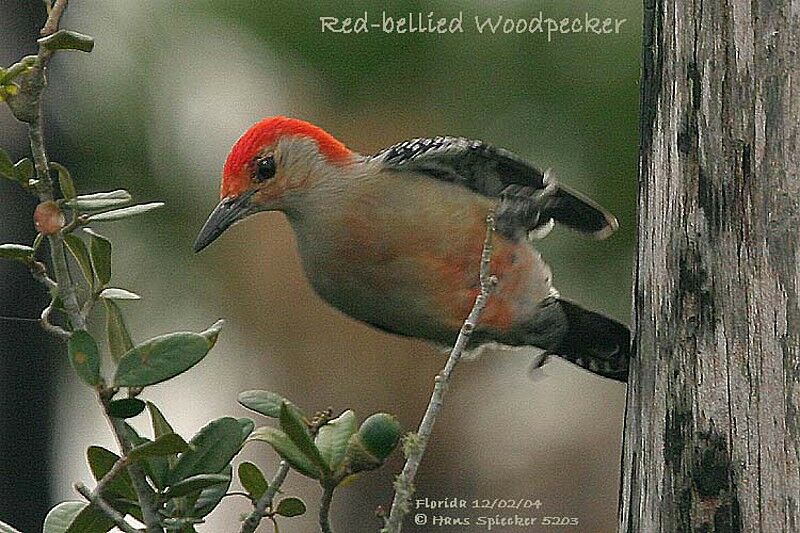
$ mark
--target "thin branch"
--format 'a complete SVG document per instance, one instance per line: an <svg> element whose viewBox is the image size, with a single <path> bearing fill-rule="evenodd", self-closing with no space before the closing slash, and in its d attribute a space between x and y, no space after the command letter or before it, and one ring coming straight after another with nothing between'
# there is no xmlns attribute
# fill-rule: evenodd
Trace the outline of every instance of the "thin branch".
<svg viewBox="0 0 800 533"><path fill-rule="evenodd" d="M289 464L285 461L281 461L276 473L269 483L268 487L260 499L254 504L254 509L241 525L240 533L254 533L260 522L267 515L267 509L271 507L275 496L286 477L289 471Z"/></svg>
<svg viewBox="0 0 800 533"><path fill-rule="evenodd" d="M30 270L33 278L44 285L52 295L57 294L58 288L58 284L51 278L47 274L46 266L39 261L30 261Z"/></svg>
<svg viewBox="0 0 800 533"><path fill-rule="evenodd" d="M52 52L40 44L36 59L30 70L21 80L21 92L16 98L19 102L12 107L13 114L20 120L28 124L28 133L36 175L35 190L40 202L45 202L54 200L53 185L49 170L49 164L44 142L42 122L42 94L47 84L46 71ZM47 237L49 241L54 280L68 318L73 329L85 329L85 320L80 311L74 285L70 279L66 258L64 253L65 247L62 233L58 232ZM62 15L67 4L67 0L56 0L41 33L46 36L57 29ZM38 277L39 281L45 282L51 290L56 287L46 281L50 278ZM50 328L46 328L51 332L56 330Z"/></svg>
<svg viewBox="0 0 800 533"><path fill-rule="evenodd" d="M103 499L97 489L90 491L86 485L81 482L77 482L74 486L75 490L79 493L89 502L111 519L122 532L127 533L140 533L140 531L134 528L124 520L124 516Z"/></svg>
<svg viewBox="0 0 800 533"><path fill-rule="evenodd" d="M68 331L61 327L51 323L49 318L54 308L56 300L52 299L46 308L42 311L39 322L43 329L48 332L65 340L69 339L71 335Z"/></svg>
<svg viewBox="0 0 800 533"><path fill-rule="evenodd" d="M124 455L117 460L112 467L98 482L94 490L98 495L102 495L103 492L108 484L124 469L128 466L129 462L128 456Z"/></svg>
<svg viewBox="0 0 800 533"><path fill-rule="evenodd" d="M43 37L54 33L58 30L60 19L67 5L68 0L56 0L54 4L50 7L49 1L45 0L45 3L48 8L48 18L40 33Z"/></svg>
<svg viewBox="0 0 800 533"><path fill-rule="evenodd" d="M330 507L335 486L331 485L326 485L324 489L320 505L319 516L320 533L332 533L329 516Z"/></svg>
<svg viewBox="0 0 800 533"><path fill-rule="evenodd" d="M403 518L410 510L409 503L414 491L413 484L436 420L442 408L444 397L454 369L467 345L471 335L486 304L487 299L496 284L496 278L490 275L490 265L492 250L492 238L495 226L494 214L490 213L486 220L487 226L480 267L480 291L468 316L461 329L444 367L435 378L434 388L429 404L418 429L413 445L406 447L407 460L401 473L397 478L395 484L395 493L389 517L384 530L388 533L401 533Z"/></svg>

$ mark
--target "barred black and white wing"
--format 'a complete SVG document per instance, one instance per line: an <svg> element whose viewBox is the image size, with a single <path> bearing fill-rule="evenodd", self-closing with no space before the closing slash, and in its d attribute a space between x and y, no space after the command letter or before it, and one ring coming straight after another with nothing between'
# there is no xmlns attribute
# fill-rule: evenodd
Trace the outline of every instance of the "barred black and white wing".
<svg viewBox="0 0 800 533"><path fill-rule="evenodd" d="M389 169L415 172L462 186L482 195L501 199L497 214L498 229L506 233L529 232L546 225L552 220L599 239L609 236L618 226L614 216L584 195L556 182L548 172L543 172L522 158L508 151L480 141L456 137L434 137L413 139L396 144L371 157L381 161Z"/></svg>

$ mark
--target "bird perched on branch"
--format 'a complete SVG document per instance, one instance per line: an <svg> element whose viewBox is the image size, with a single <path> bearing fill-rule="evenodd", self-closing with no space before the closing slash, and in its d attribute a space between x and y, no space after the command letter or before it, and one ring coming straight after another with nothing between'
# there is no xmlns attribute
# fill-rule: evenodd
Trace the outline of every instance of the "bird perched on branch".
<svg viewBox="0 0 800 533"><path fill-rule="evenodd" d="M617 229L616 218L592 201L558 182L515 154L479 141L455 137L422 138L401 142L370 156L358 154L321 129L301 120L273 116L256 123L236 141L223 167L220 200L197 237L194 250L201 251L233 224L260 211L283 211L294 231L305 274L319 297L349 316L395 334L423 339L445 347L452 344L480 289L479 270L487 214L494 209L497 229L490 270L499 280L469 341L471 349L487 345L534 346L608 378L627 381L630 331L620 323L560 298L551 282L551 270L531 244L532 237L541 237L555 222L601 240Z"/></svg>

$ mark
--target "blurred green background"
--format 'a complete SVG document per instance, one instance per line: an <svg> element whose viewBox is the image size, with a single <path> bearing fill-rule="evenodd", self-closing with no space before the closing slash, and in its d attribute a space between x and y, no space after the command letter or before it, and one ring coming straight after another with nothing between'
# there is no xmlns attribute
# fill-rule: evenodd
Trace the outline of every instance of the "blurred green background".
<svg viewBox="0 0 800 533"><path fill-rule="evenodd" d="M200 366L176 380L147 390L183 434L191 434L214 416L246 414L235 402L238 391L257 387L278 391L309 410L353 408L361 418L379 410L395 413L407 429L416 428L443 357L425 344L388 335L353 322L322 304L303 279L288 223L278 214L264 214L235 227L200 256L191 252L193 238L217 200L219 171L230 146L251 123L273 114L296 116L320 125L358 152L370 153L407 137L449 134L483 139L519 153L610 208L620 219L620 232L599 244L560 228L539 244L562 294L627 323L629 319L637 155L637 118L641 12L639 3L604 0L474 2L313 2L72 0L62 26L95 36L96 48L90 55L63 53L53 60L46 99L47 137L51 157L69 167L81 193L125 187L140 201L165 200L165 210L103 228L115 243L115 283L143 295L144 300L124 305L135 341L172 330L201 329L223 316L228 321L218 346ZM615 530L624 388L557 361L545 367L543 380L528 377L530 357L503 353L461 366L416 483L419 497L540 498L542 515L579 517L581 533ZM35 323L3 320L0 328L0 517L26 531L38 528L48 504L75 497L70 488L74 480L91 481L82 457L88 444L114 445L90 391L79 386L54 342L42 340ZM361 478L337 494L332 521L339 532L376 532L375 507L391 503L391 477L402 465L398 456L383 470ZM464 34L322 34L319 16L360 16L366 9L371 19L415 13L452 17L463 11ZM553 18L594 16L627 19L618 35L562 34L479 35L472 17L535 17L540 13ZM0 63L7 65L35 49L34 41L45 14L41 2L0 2ZM19 266L0 263L0 311L4 317L35 317L46 302L43 293ZM33 201L7 183L0 183L0 237L2 241L31 242ZM320 488L294 474L284 488L311 503L309 516L287 523L283 531L313 531ZM27 155L25 129L4 109L0 111L0 144L16 159ZM229 531L248 504L231 498L202 531ZM278 464L270 449L253 446L243 455L270 471ZM408 531L471 531L462 527L417 527L410 523ZM102 329L103 316L96 315L91 326Z"/></svg>

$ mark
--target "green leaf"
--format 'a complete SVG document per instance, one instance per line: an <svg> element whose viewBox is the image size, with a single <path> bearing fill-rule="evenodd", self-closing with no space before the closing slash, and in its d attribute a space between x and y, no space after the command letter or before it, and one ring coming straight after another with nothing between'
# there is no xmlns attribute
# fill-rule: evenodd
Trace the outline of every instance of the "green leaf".
<svg viewBox="0 0 800 533"><path fill-rule="evenodd" d="M157 439L165 435L173 434L174 430L156 405L148 401L146 403L150 415L154 438ZM168 469L174 468L177 458L177 454L166 456Z"/></svg>
<svg viewBox="0 0 800 533"><path fill-rule="evenodd" d="M250 390L239 393L238 402L244 407L262 415L272 418L280 418L281 405L284 403L291 409L295 411L298 416L302 418L304 414L294 404L277 394L272 392L260 390Z"/></svg>
<svg viewBox="0 0 800 533"><path fill-rule="evenodd" d="M341 465L344 458L348 442L350 438L357 430L357 423L355 415L352 410L347 410L337 418L320 427L315 440L315 443L322 457L334 472Z"/></svg>
<svg viewBox="0 0 800 533"><path fill-rule="evenodd" d="M133 348L133 344L122 314L118 306L112 300L104 299L103 301L106 311L106 327L107 339L110 353L114 361L118 362L122 356Z"/></svg>
<svg viewBox="0 0 800 533"><path fill-rule="evenodd" d="M119 362L114 381L117 386L123 386L134 387L151 385L162 382L186 371L203 359L214 344L202 334L187 332L179 332L153 338L135 347L124 355Z"/></svg>
<svg viewBox="0 0 800 533"><path fill-rule="evenodd" d="M65 199L68 200L74 199L77 195L74 183L67 168L56 162L50 162L49 165L51 171L57 172L60 189Z"/></svg>
<svg viewBox="0 0 800 533"><path fill-rule="evenodd" d="M138 300L142 298L137 294L123 289L110 287L103 290L98 296L105 299L118 300Z"/></svg>
<svg viewBox="0 0 800 533"><path fill-rule="evenodd" d="M76 260L85 279L90 286L94 286L94 272L91 263L89 252L83 240L71 233L64 235L64 240L70 252Z"/></svg>
<svg viewBox="0 0 800 533"><path fill-rule="evenodd" d="M200 333L203 336L209 341L211 348L215 345L218 339L219 334L225 322L224 320L218 320L208 328Z"/></svg>
<svg viewBox="0 0 800 533"><path fill-rule="evenodd" d="M228 478L228 482L210 486L202 491L197 499L191 512L191 516L195 518L202 518L209 514L218 506L222 499L228 491L230 487L232 476L232 466L228 465L221 473Z"/></svg>
<svg viewBox="0 0 800 533"><path fill-rule="evenodd" d="M112 273L112 246L110 240L88 228L83 229L90 236L90 254L93 267L99 283L101 287L106 286L110 281Z"/></svg>
<svg viewBox="0 0 800 533"><path fill-rule="evenodd" d="M132 201L132 196L127 190L121 189L116 189L118 190L99 192L76 196L75 200L80 201L108 200L110 199Z"/></svg>
<svg viewBox="0 0 800 533"><path fill-rule="evenodd" d="M110 505L124 515L129 515L137 519L138 521L143 523L143 516L138 500L132 499L114 498L109 501Z"/></svg>
<svg viewBox="0 0 800 533"><path fill-rule="evenodd" d="M200 430L190 441L190 449L181 455L168 477L169 485L199 474L216 474L223 470L240 450L242 430L238 421L234 418L224 417L211 422Z"/></svg>
<svg viewBox="0 0 800 533"><path fill-rule="evenodd" d="M124 399L115 400L109 403L107 412L111 416L115 418L125 419L134 417L141 413L145 408L145 402L137 398L122 398Z"/></svg>
<svg viewBox="0 0 800 533"><path fill-rule="evenodd" d="M43 526L43 533L65 533L73 521L78 515L87 505L86 503L77 501L66 501L58 504L50 510L45 518Z"/></svg>
<svg viewBox="0 0 800 533"><path fill-rule="evenodd" d="M284 432L276 428L265 426L255 429L248 439L248 441L262 441L268 444L297 471L313 479L320 479L320 469L310 461L307 457Z"/></svg>
<svg viewBox="0 0 800 533"><path fill-rule="evenodd" d="M17 162L14 166L14 170L17 180L21 183L26 185L30 179L34 176L35 170L33 162L28 158L23 158Z"/></svg>
<svg viewBox="0 0 800 533"><path fill-rule="evenodd" d="M276 511L277 514L285 517L293 517L303 515L306 511L306 505L301 499L294 497L289 497L281 500L278 505Z"/></svg>
<svg viewBox="0 0 800 533"><path fill-rule="evenodd" d="M10 243L0 244L0 258L26 261L31 259L34 252L33 248L26 245Z"/></svg>
<svg viewBox="0 0 800 533"><path fill-rule="evenodd" d="M157 406L151 402L146 402L146 403L151 419L154 436L155 438L174 433L173 429Z"/></svg>
<svg viewBox="0 0 800 533"><path fill-rule="evenodd" d="M91 52L94 46L94 41L92 37L78 32L62 29L50 35L37 40L38 43L47 49L52 51L59 50L74 50L86 52Z"/></svg>
<svg viewBox="0 0 800 533"><path fill-rule="evenodd" d="M78 198L71 200L65 203L73 209L80 212L99 211L122 206L131 202L131 199L116 199L112 198L104 199L97 199L85 200Z"/></svg>
<svg viewBox="0 0 800 533"><path fill-rule="evenodd" d="M21 532L4 522L0 521L0 533L21 533Z"/></svg>
<svg viewBox="0 0 800 533"><path fill-rule="evenodd" d="M96 342L90 334L84 330L77 330L72 333L68 342L68 351L70 360L74 368L83 381L89 385L96 388L100 383L100 355Z"/></svg>
<svg viewBox="0 0 800 533"><path fill-rule="evenodd" d="M268 483L265 477L259 468L254 464L250 462L244 462L238 465L238 474L241 485L254 501L260 499L268 487Z"/></svg>
<svg viewBox="0 0 800 533"><path fill-rule="evenodd" d="M230 477L223 474L199 474L187 478L174 484L166 491L165 496L168 498L175 498L201 491L208 487L222 483L230 483Z"/></svg>
<svg viewBox="0 0 800 533"><path fill-rule="evenodd" d="M238 418L237 420L241 428L241 438L240 445L242 445L253 431L255 427L255 423L251 419L245 418Z"/></svg>
<svg viewBox="0 0 800 533"><path fill-rule="evenodd" d="M87 218L87 222L104 222L120 220L148 212L163 206L164 202L152 202L154 203L140 204L120 209L105 212L92 215Z"/></svg>
<svg viewBox="0 0 800 533"><path fill-rule="evenodd" d="M167 488L165 480L169 469L169 464L168 459L162 456L153 456L145 459L140 463L156 488L161 489ZM136 430L126 422L123 425L125 437L135 446L141 446L154 441L140 436Z"/></svg>
<svg viewBox="0 0 800 533"><path fill-rule="evenodd" d="M104 477L112 468L119 459L118 455L104 448L97 446L90 446L87 450L87 460L94 479L98 481ZM103 495L115 498L119 498L135 500L137 496L127 469L122 469L106 486Z"/></svg>
<svg viewBox="0 0 800 533"><path fill-rule="evenodd" d="M175 454L190 451L190 447L181 436L175 433L169 433L157 438L153 441L146 442L132 449L128 454L128 458L132 461L138 461L145 458L169 456Z"/></svg>
<svg viewBox="0 0 800 533"><path fill-rule="evenodd" d="M123 437L127 440L135 447L152 441L144 437L140 436L137 430L132 426L126 422L123 425Z"/></svg>
<svg viewBox="0 0 800 533"><path fill-rule="evenodd" d="M73 520L66 531L66 533L106 533L114 527L114 522L95 506L90 505L83 508Z"/></svg>
<svg viewBox="0 0 800 533"><path fill-rule="evenodd" d="M70 207L79 211L97 211L121 206L132 202L132 197L128 191L120 189L112 191L96 193L85 195L79 195L65 203Z"/></svg>
<svg viewBox="0 0 800 533"><path fill-rule="evenodd" d="M12 161L6 151L0 148L0 176L16 181L17 181L17 178Z"/></svg>
<svg viewBox="0 0 800 533"><path fill-rule="evenodd" d="M292 410L284 403L281 407L280 417L279 419L281 428L289 437L303 454L304 453L311 462L316 465L323 474L329 473L329 465L322 457L319 450L315 445L304 421L296 412Z"/></svg>

